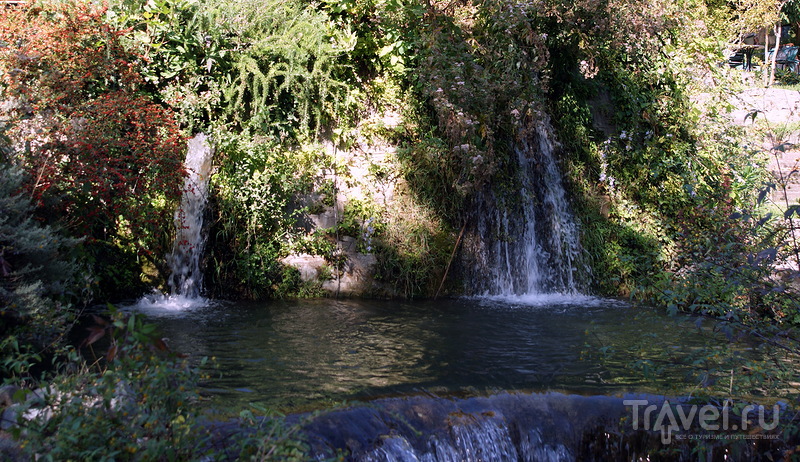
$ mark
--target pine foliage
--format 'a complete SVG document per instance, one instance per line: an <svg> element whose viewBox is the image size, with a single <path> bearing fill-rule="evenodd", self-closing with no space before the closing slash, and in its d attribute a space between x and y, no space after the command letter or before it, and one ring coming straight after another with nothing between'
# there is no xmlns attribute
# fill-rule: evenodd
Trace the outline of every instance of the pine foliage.
<svg viewBox="0 0 800 462"><path fill-rule="evenodd" d="M71 255L80 240L64 237L51 227L42 225L33 218L33 207L28 195L21 192L25 176L19 168L0 167L0 310L3 314L0 318L0 332L10 334L12 325L20 321L36 321L28 324L37 327L36 331L28 334L33 342L41 345L52 340L66 318L71 316L67 307L76 294L73 289L80 273L78 266Z"/></svg>

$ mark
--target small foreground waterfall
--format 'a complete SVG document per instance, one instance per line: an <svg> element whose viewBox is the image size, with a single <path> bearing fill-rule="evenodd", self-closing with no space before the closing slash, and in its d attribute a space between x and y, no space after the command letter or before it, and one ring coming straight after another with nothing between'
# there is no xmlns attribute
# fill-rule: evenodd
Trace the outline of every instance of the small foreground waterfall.
<svg viewBox="0 0 800 462"><path fill-rule="evenodd" d="M783 443L772 430L754 427L750 434L775 434L774 441L766 438L758 445L741 438L712 430L697 413L690 413L691 405L653 395L626 395L618 397L566 395L558 393L534 394L515 392L468 398L421 396L383 399L332 411L307 421L302 431L309 449L310 460L328 460L346 454L347 460L357 462L539 462L657 460L694 461L701 453L709 460L760 460L764 454L781 454ZM661 422L652 408L672 410L677 405L679 415L691 415L686 419L681 418L681 426ZM707 442L700 453L692 437ZM635 408L630 402L648 403L650 412L641 405Z"/></svg>
<svg viewBox="0 0 800 462"><path fill-rule="evenodd" d="M512 147L516 163L508 169L513 189L499 191L495 188L483 193L476 203L471 242L473 260L469 277L477 294L507 296L546 294L578 295L581 291L590 272L584 263L578 224L571 213L554 153L557 146L553 140L552 129L546 116L541 115L541 119L533 121L520 131Z"/></svg>
<svg viewBox="0 0 800 462"><path fill-rule="evenodd" d="M185 181L183 196L179 207L175 213L176 236L172 252L166 259L171 271L168 282L171 290L171 295L184 297L190 299L198 299L201 295L203 276L200 265L205 243L205 239L202 232L204 214L206 202L213 150L209 144L207 136L201 133L192 138L188 143L185 165L188 175Z"/></svg>

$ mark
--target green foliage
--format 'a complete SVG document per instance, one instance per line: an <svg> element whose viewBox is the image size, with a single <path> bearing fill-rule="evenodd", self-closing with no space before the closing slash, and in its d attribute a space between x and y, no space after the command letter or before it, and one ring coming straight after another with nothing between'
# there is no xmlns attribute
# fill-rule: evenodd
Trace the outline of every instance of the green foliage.
<svg viewBox="0 0 800 462"><path fill-rule="evenodd" d="M661 270L687 264L686 259L679 261L685 234L689 229L715 230L718 217L696 212L740 206L761 181L748 154L740 149L741 134L720 115L725 109L725 93L729 88L717 65L717 38L721 32L702 6L690 1L674 3L652 0L636 2L579 2L572 8L543 12L541 26L548 35L550 84L548 90L554 121L566 149L566 176L582 220L583 242L593 259L594 275L604 275L597 281L603 293L629 293L651 285ZM705 91L709 100L703 111L688 98L695 91ZM701 87L694 76L713 76L720 84L713 90ZM580 26L590 18L598 27L588 28ZM576 34L563 34L565 29L575 30Z"/></svg>
<svg viewBox="0 0 800 462"><path fill-rule="evenodd" d="M69 1L44 3L18 8L5 9L0 16L0 39L7 45L0 50L0 66L3 70L2 97L10 103L4 108L5 127L15 149L10 159L29 174L25 189L36 204L38 215L47 220L59 221L73 236L87 236L87 249L99 274L112 270L101 257L103 249L116 248L119 254L160 261L166 252L161 237L168 231L175 202L180 195L184 146L171 111L162 107L140 91L144 83L133 67L136 56L123 46L122 31L105 22L105 8L90 3Z"/></svg>
<svg viewBox="0 0 800 462"><path fill-rule="evenodd" d="M233 79L225 96L228 114L239 124L246 120L249 125L264 133L287 134L300 129L302 133L314 133L321 122L328 122L325 117L337 114L336 106L346 94L348 86L335 77L342 72L336 58L352 49L352 37L333 28L326 17L298 3L280 1L269 5L252 2L237 10L224 12L227 16L218 19L233 19L232 15L243 16L248 19L249 29L231 31L248 42L247 53L240 54L233 66ZM271 11L272 17L265 21L262 17L265 11Z"/></svg>
<svg viewBox="0 0 800 462"><path fill-rule="evenodd" d="M371 253L372 237L377 233L382 233L385 229L385 224L381 218L385 210L379 207L372 200L354 198L345 203L341 219L337 224L335 228L328 230L328 234L333 234L341 236L350 236L357 239L358 250L363 253Z"/></svg>
<svg viewBox="0 0 800 462"><path fill-rule="evenodd" d="M449 164L449 149L446 141L437 136L435 132L424 130L418 132L407 134L397 155L400 166L400 173L410 185L410 191L418 202L423 204L432 210L438 210L443 215L452 221L456 220L465 201L466 193L458 187L458 182L453 178L462 174L453 171L455 164ZM431 120L418 114L413 114L421 127L427 126Z"/></svg>
<svg viewBox="0 0 800 462"><path fill-rule="evenodd" d="M265 3L248 0L231 0L220 3L186 0L153 0L144 4L122 0L113 7L115 23L130 29L126 40L143 55L138 68L148 83L148 89L179 112L178 118L187 129L218 132L219 145L216 162L221 166L212 183L212 206L217 216L210 237L211 284L246 297L286 296L314 290L301 284L297 271L283 267L279 260L293 251L331 252L330 243L322 235L310 236L296 226L304 214L333 200L329 183L320 182L322 202L305 205L294 203L312 192L319 169L327 161L306 151L323 130L330 132L337 143L348 143L349 128L358 112L360 93L353 87L361 81L354 71L353 56L375 47L364 44L372 24L348 16L356 11L332 2L318 5L300 1L271 0ZM352 6L366 14L375 14L364 2L353 2Z"/></svg>
<svg viewBox="0 0 800 462"><path fill-rule="evenodd" d="M396 204L384 223L376 226L379 230L375 238L377 263L375 279L391 287L394 293L399 294L407 298L431 296L435 295L454 246L456 238L446 225L428 208L407 198L404 202Z"/></svg>
<svg viewBox="0 0 800 462"><path fill-rule="evenodd" d="M542 72L547 60L547 51L544 45L544 35L532 31L529 21L535 13L525 10L507 9L493 2L478 3L473 10L458 10L464 17L430 6L424 20L430 26L417 31L421 38L415 43L420 47L415 50L417 67L412 81L420 102L428 105L419 109L421 121L436 128L438 137L442 144L419 160L421 172L432 171L444 182L443 187L453 188L460 198L482 189L502 168L511 152L510 145L524 124L519 121L537 110L535 102L540 96L540 88L546 78ZM423 129L419 135L430 139L433 134ZM428 110L435 118L425 121ZM433 148L433 142L423 148Z"/></svg>
<svg viewBox="0 0 800 462"><path fill-rule="evenodd" d="M304 247L307 242L305 230L297 225L308 209L298 202L302 196L311 194L319 172L318 167L328 162L324 153L317 145L299 149L287 149L274 143L254 140L248 142L241 138L229 138L218 144L217 153L225 159L223 166L211 180L214 188L213 209L217 217L210 231L210 243L212 267L211 277L213 286L225 288L227 297L232 291L249 298L290 295L300 288L300 281L295 269L284 269L280 260L294 250L294 246Z"/></svg>
<svg viewBox="0 0 800 462"><path fill-rule="evenodd" d="M800 292L796 284L798 271L785 263L797 261L797 247L793 232L795 208L783 195L783 203L767 205L777 190L784 192L792 176L779 176L777 183L766 182L758 191L755 186L766 179L764 168L756 162L762 154L739 148L741 144L723 136L716 144L704 140L705 155L727 153L727 169L717 180L720 184L713 193L707 191L693 199L694 207L681 208L670 219L668 229L676 242L668 261L656 268L647 279L638 282L635 295L650 304L666 308L669 313L689 312L696 316L698 328L706 317L717 334L709 343L683 355L665 353L664 363L677 363L690 366L692 374L686 378L699 389L698 395L749 400L780 397L795 403L797 398L795 365L800 351L796 329ZM777 156L786 146L781 140L781 130L771 130L772 154Z"/></svg>
<svg viewBox="0 0 800 462"><path fill-rule="evenodd" d="M200 378L196 360L194 366L183 356L170 352L154 325L145 323L142 316L124 314L111 307L107 318L96 316L81 345L89 359L99 354L90 365L74 350L69 350L60 363L69 372L54 376L35 390L31 381L14 381L24 386L14 395L12 408L17 422L9 431L18 444L23 456L43 460L228 460L233 457L255 460L303 460L305 446L301 443L300 424L288 425L282 417L257 408L260 414L244 410L236 422L241 430L224 443L224 449L214 445L220 439L197 412L200 397L196 389ZM13 354L4 363L26 371L37 358L23 354ZM0 343L2 350L14 342L12 338ZM206 364L203 358L198 366Z"/></svg>
<svg viewBox="0 0 800 462"><path fill-rule="evenodd" d="M786 200L780 216L763 207L777 187L774 183L767 183L752 202L735 208L733 199L697 210L698 217L686 219L680 235L683 239L681 245L680 270L674 274L666 275L660 283L654 285L656 292L654 300L674 311L681 310L716 316L732 316L746 324L767 319L779 323L800 321L797 310L800 293L793 281L799 274L793 269L778 272L778 265L785 262L797 263L798 246L794 236L794 216L797 208ZM791 177L781 178L781 187L785 188Z"/></svg>
<svg viewBox="0 0 800 462"><path fill-rule="evenodd" d="M106 357L107 363L96 372L88 368L77 374L57 376L46 388L36 391L18 411L19 426L14 430L23 448L29 455L51 460L81 459L86 460L173 460L190 457L195 453L202 434L192 427L193 407L197 399L195 388L197 373L183 360L162 354L153 326L144 324L139 316L124 317L117 312L110 323L100 320L102 325L95 326L90 339L97 340L104 331L112 338Z"/></svg>
<svg viewBox="0 0 800 462"><path fill-rule="evenodd" d="M788 69L776 69L775 78L783 85L795 85L800 84L800 74L799 74Z"/></svg>
<svg viewBox="0 0 800 462"><path fill-rule="evenodd" d="M75 250L80 241L62 236L56 229L43 225L33 217L34 209L29 195L24 192L25 176L18 168L0 165L0 307L0 333L5 339L0 345L0 349L7 360L0 364L0 377L27 377L32 366L42 362L45 355L51 355L65 344L64 328L74 317L75 313L72 307L85 301L92 290L91 279L82 276L82 271L75 259ZM23 368L17 360L19 353L29 358L28 365Z"/></svg>
<svg viewBox="0 0 800 462"><path fill-rule="evenodd" d="M22 343L16 335L8 335L0 344L0 352L2 352L4 358L0 364L0 370L5 381L11 378L19 379L32 377L33 373L33 369L43 361L43 357L33 344L28 342ZM3 330L8 330L5 325Z"/></svg>
<svg viewBox="0 0 800 462"><path fill-rule="evenodd" d="M203 75L218 67L226 57L227 51L219 48L221 36L219 29L200 13L203 3L193 0L156 0L143 3L121 0L113 5L110 12L111 20L123 27L133 27L127 38L142 54L143 59L141 71L146 81L156 86L164 85L173 80L184 78L194 74Z"/></svg>
<svg viewBox="0 0 800 462"><path fill-rule="evenodd" d="M132 28L129 40L143 53L141 72L166 101L178 110L185 125L206 131L210 125L226 124L232 128L292 139L315 134L321 125L337 121L344 112L349 89L347 63L342 61L353 48L356 39L350 30L336 28L327 15L300 1L271 0L265 3L246 0L234 0L218 3L183 0L154 0L144 4L122 1L115 7L117 23Z"/></svg>
<svg viewBox="0 0 800 462"><path fill-rule="evenodd" d="M630 218L623 220L611 220L599 215L593 215L588 218L583 230L583 246L591 257L591 263L596 275L603 275L595 279L595 287L598 292L607 294L630 295L637 289L650 283L654 275L659 273L664 264L664 243L658 233L643 220L637 221ZM641 219L647 215L640 210L638 215Z"/></svg>
<svg viewBox="0 0 800 462"><path fill-rule="evenodd" d="M271 412L267 409L254 404L252 409L247 409L240 412L239 419L240 424L249 430L236 439L236 446L241 449L237 457L241 460L247 459L254 461L302 461L307 459L307 447L301 440L299 433L299 424L287 425L283 415Z"/></svg>

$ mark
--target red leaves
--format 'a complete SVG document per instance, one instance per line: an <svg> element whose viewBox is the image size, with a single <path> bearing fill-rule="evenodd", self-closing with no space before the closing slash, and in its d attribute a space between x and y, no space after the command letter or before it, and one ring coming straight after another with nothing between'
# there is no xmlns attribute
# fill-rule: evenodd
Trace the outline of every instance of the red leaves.
<svg viewBox="0 0 800 462"><path fill-rule="evenodd" d="M172 112L154 103L149 96L140 92L143 82L132 63L140 58L125 48L120 39L126 31L116 30L104 22L106 8L91 3L66 1L27 8L3 9L0 14L0 53L0 78L4 87L4 99L17 98L19 103L11 117L13 138L31 140L31 152L20 154L31 175L30 191L39 204L51 204L56 214L68 214L76 232L103 239L109 237L98 233L118 232L119 226L126 226L135 235L148 235L156 217L172 222L162 204L179 200L184 172L182 167L184 143ZM30 133L37 133L32 140Z"/></svg>
<svg viewBox="0 0 800 462"><path fill-rule="evenodd" d="M112 326L107 321L100 317L95 315L91 315L96 325L87 328L89 334L81 343L79 347L82 348L93 344L105 336Z"/></svg>
<svg viewBox="0 0 800 462"><path fill-rule="evenodd" d="M90 334L83 341L80 346L82 347L91 345L105 336L106 332L106 328L95 326L87 328Z"/></svg>
<svg viewBox="0 0 800 462"><path fill-rule="evenodd" d="M5 9L0 14L0 39L10 45L2 49L2 61L17 71L16 75L6 76L6 82L13 91L35 82L42 83L43 96L50 101L69 101L80 97L86 90L104 80L133 83L138 78L130 71L121 73L112 66L103 65L110 59L120 55L127 55L119 41L120 35L102 24L102 19L105 9L88 3L76 3L66 2L35 8L23 8Z"/></svg>
<svg viewBox="0 0 800 462"><path fill-rule="evenodd" d="M114 322L110 322L96 315L91 315L95 324L85 329L90 333L80 344L79 348L89 347L106 336L110 343L104 356L107 362L111 362L118 357L126 352L130 353L130 346L137 343L152 352L173 354L164 339L157 336L155 326L151 325L141 324L132 317L118 319ZM180 358L186 356L175 354Z"/></svg>
<svg viewBox="0 0 800 462"><path fill-rule="evenodd" d="M112 361L116 358L117 354L118 348L116 343L113 343L107 352L106 357L107 362L111 362Z"/></svg>

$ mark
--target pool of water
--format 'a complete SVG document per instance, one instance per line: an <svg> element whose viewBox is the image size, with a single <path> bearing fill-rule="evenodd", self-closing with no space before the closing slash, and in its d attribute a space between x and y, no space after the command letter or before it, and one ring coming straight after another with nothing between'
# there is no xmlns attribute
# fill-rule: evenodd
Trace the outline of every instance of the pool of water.
<svg viewBox="0 0 800 462"><path fill-rule="evenodd" d="M203 384L212 408L242 409L252 402L283 411L321 406L352 399L366 399L412 393L458 394L510 390L540 391L551 390L590 394L604 394L627 391L674 391L674 387L685 383L685 369L668 370L656 380L646 380L629 366L638 360L662 361L664 351L691 350L709 341L708 334L696 328L692 318L668 317L653 310L633 307L619 301L586 297L534 296L509 298L463 298L432 301L335 300L331 299L250 303L213 302L205 306L163 309L151 305L142 310L161 327L173 350L189 354L194 358L215 358L207 371L212 377Z"/></svg>

